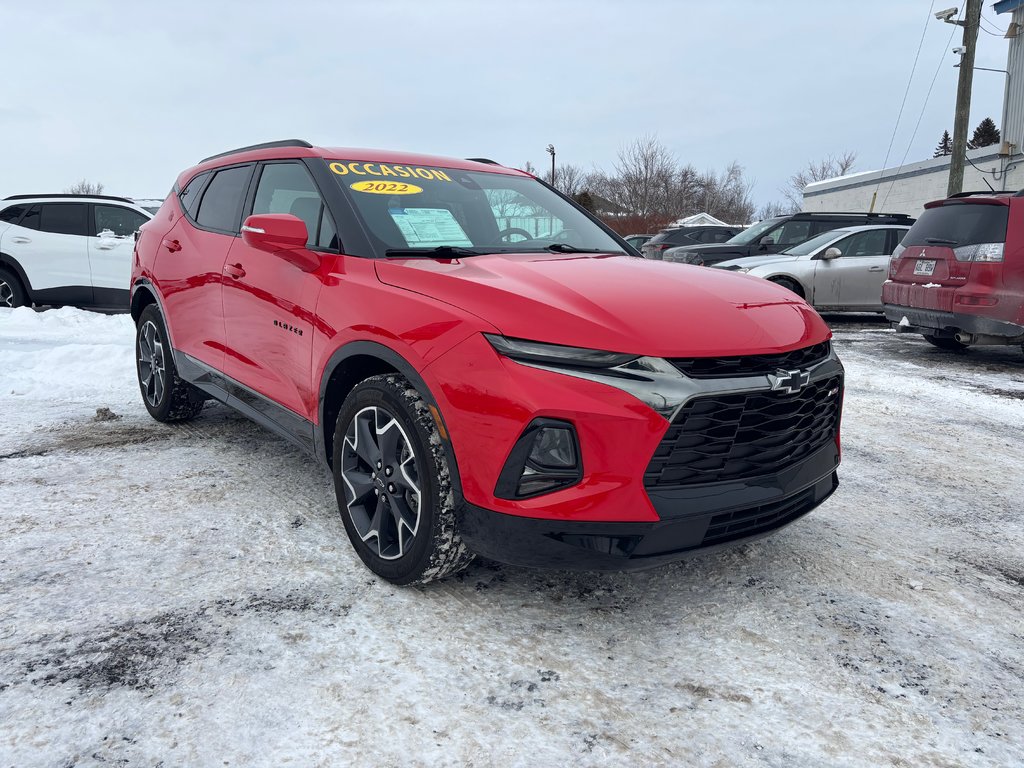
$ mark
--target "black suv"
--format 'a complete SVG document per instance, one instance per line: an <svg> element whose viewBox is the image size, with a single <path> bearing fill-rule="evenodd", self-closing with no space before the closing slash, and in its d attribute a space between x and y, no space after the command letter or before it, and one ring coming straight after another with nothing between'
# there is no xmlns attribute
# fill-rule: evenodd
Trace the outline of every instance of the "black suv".
<svg viewBox="0 0 1024 768"><path fill-rule="evenodd" d="M644 257L650 259L661 259L665 250L680 246L724 243L742 231L744 227L719 226L705 225L682 227L666 228L642 245L640 249Z"/></svg>
<svg viewBox="0 0 1024 768"><path fill-rule="evenodd" d="M842 227L875 224L911 225L915 221L906 214L865 213L802 212L764 220L744 230L726 242L719 244L701 244L687 245L669 250L663 256L664 260L708 266L727 260L778 253L824 232Z"/></svg>

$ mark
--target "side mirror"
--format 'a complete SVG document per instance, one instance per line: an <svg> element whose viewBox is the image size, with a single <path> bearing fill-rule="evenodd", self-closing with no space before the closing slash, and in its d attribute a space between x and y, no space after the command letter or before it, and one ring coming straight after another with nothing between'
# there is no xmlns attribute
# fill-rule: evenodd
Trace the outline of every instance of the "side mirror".
<svg viewBox="0 0 1024 768"><path fill-rule="evenodd" d="M822 255L821 258L825 260L830 260L838 258L842 256L842 251L834 246L826 249Z"/></svg>
<svg viewBox="0 0 1024 768"><path fill-rule="evenodd" d="M759 245L770 245L774 244L774 239L770 235L762 237L759 241Z"/></svg>
<svg viewBox="0 0 1024 768"><path fill-rule="evenodd" d="M308 233L305 222L293 214L257 214L247 217L241 228L242 240L249 246L278 256L308 272L314 271L319 265L319 259L307 250Z"/></svg>

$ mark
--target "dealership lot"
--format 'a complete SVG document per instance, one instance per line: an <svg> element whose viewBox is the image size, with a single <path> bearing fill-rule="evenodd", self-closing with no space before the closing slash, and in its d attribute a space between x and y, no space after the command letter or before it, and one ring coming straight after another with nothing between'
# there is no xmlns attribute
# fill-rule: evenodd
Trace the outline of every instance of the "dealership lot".
<svg viewBox="0 0 1024 768"><path fill-rule="evenodd" d="M153 764L593 765L1009 765L1024 762L1020 735L1024 712L1024 558L1020 551L1024 489L1024 356L1019 348L978 348L961 355L937 351L918 336L899 338L874 318L830 318L848 375L839 492L810 516L760 542L636 575L541 572L477 562L455 579L401 590L366 572L346 540L328 477L296 449L225 408L211 403L197 420L181 427L154 423L143 409L135 380L131 318L64 309L41 313L0 309L0 756L4 765Z"/></svg>

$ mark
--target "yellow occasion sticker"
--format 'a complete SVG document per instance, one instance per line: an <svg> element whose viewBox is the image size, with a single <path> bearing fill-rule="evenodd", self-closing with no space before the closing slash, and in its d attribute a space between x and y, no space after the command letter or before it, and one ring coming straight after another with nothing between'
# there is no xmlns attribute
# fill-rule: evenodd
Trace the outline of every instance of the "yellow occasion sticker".
<svg viewBox="0 0 1024 768"><path fill-rule="evenodd" d="M402 195L417 194L423 191L421 187L411 184L397 182L371 181L367 180L351 184L350 188L355 191L359 192L375 194Z"/></svg>

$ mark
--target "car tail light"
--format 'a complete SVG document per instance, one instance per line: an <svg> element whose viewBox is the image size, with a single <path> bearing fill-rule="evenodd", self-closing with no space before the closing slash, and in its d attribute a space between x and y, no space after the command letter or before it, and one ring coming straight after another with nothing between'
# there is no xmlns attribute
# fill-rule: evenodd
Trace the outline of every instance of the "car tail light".
<svg viewBox="0 0 1024 768"><path fill-rule="evenodd" d="M957 261L966 262L1003 262L1004 243L999 243L986 243L967 245L958 247L952 250Z"/></svg>
<svg viewBox="0 0 1024 768"><path fill-rule="evenodd" d="M895 278L898 270L898 261L905 250L905 247L900 244L898 244L892 253L889 264L889 278Z"/></svg>

